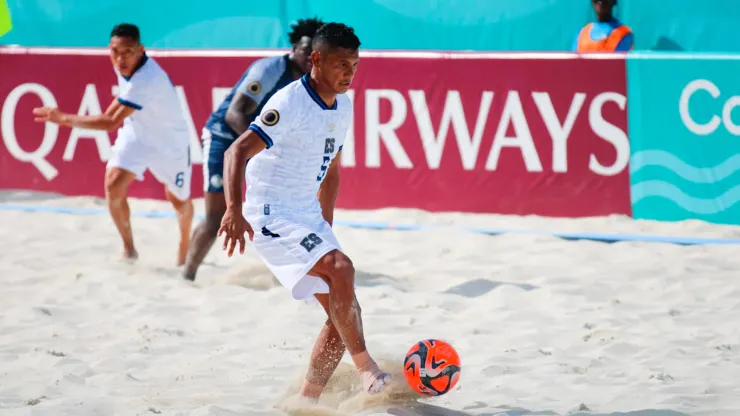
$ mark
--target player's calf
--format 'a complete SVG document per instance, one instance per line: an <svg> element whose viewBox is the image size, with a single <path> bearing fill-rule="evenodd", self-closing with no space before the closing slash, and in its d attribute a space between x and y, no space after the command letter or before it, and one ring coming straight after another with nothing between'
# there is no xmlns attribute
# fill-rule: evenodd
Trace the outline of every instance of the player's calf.
<svg viewBox="0 0 740 416"><path fill-rule="evenodd" d="M361 318L361 310L355 296L354 286L355 278L355 269L350 259L338 250L333 250L325 255L317 264L313 270L327 281L329 288L329 309L330 317L353 361L361 377L365 391L372 394L381 392L390 378L388 374L383 372L369 354L366 348Z"/></svg>
<svg viewBox="0 0 740 416"><path fill-rule="evenodd" d="M222 193L206 192L204 197L205 201L206 211L204 220L199 223L194 230L191 237L185 268L183 272L183 277L194 282L197 270L214 243L217 237L218 230L225 212L225 200Z"/></svg>
<svg viewBox="0 0 740 416"><path fill-rule="evenodd" d="M333 373L341 360L344 353L345 349L338 332L331 319L328 317L314 345L311 356L309 367L302 388L301 386L300 395L307 398L318 400ZM317 297L324 308L328 312L329 299Z"/></svg>
<svg viewBox="0 0 740 416"><path fill-rule="evenodd" d="M130 222L130 211L127 199L127 190L131 182L135 180L136 174L117 167L107 169L105 176L105 194L110 215L122 239L124 250L123 257L127 259L136 259L138 256L134 246L133 235Z"/></svg>
<svg viewBox="0 0 740 416"><path fill-rule="evenodd" d="M177 262L178 266L185 264L189 245L190 234L194 212L194 208L191 199L182 200L168 190L165 191L168 199L171 203L176 212L180 234Z"/></svg>

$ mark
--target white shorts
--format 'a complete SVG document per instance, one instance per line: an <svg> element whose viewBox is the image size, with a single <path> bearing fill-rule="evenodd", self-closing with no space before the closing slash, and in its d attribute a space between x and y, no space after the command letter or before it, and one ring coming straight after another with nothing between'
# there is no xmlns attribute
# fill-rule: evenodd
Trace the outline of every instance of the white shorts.
<svg viewBox="0 0 740 416"><path fill-rule="evenodd" d="M112 149L112 156L105 167L110 168L120 168L134 173L139 181L144 180L144 172L148 169L158 181L166 185L169 191L182 201L190 198L192 169L189 144L179 149L172 149L165 152L143 145L139 142L122 137L118 137Z"/></svg>
<svg viewBox="0 0 740 416"><path fill-rule="evenodd" d="M294 299L311 301L314 294L329 294L329 288L326 282L319 277L308 274L315 264L326 254L333 250L341 251L341 247L330 225L324 220L311 222L278 216L266 218L254 226L253 246L267 266L285 288L290 290Z"/></svg>

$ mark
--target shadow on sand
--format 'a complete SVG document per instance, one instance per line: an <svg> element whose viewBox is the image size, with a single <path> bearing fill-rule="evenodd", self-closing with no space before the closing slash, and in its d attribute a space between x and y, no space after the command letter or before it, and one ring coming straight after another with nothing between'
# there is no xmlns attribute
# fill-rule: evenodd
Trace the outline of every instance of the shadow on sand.
<svg viewBox="0 0 740 416"><path fill-rule="evenodd" d="M481 403L486 408L479 408L473 412L459 411L422 403L417 403L401 406L397 405L393 405L368 409L355 416L466 416L577 416L690 416L687 414L675 411L650 409L627 412L603 413L596 413L586 410L573 411L563 414L552 411L537 411L520 408L513 408L505 406L497 407L489 407Z"/></svg>
<svg viewBox="0 0 740 416"><path fill-rule="evenodd" d="M60 194L33 191L11 190L0 190L0 203L27 202L36 202L64 198L66 197Z"/></svg>

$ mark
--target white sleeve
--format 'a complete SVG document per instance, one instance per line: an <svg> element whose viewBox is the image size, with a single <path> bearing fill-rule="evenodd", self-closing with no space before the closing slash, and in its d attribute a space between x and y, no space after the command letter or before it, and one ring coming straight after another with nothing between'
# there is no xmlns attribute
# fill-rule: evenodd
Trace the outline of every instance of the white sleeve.
<svg viewBox="0 0 740 416"><path fill-rule="evenodd" d="M298 120L300 120L300 115L296 108L291 105L290 94L279 93L271 97L264 106L258 118L255 118L248 128L258 134L266 144L268 149L273 146L275 142L279 142L291 134Z"/></svg>
<svg viewBox="0 0 740 416"><path fill-rule="evenodd" d="M147 101L151 92L146 79L141 77L137 77L133 76L131 80L121 87L119 91L118 102L124 105L140 111L147 103Z"/></svg>
<svg viewBox="0 0 740 416"><path fill-rule="evenodd" d="M253 63L251 67L247 70L247 74L237 88L238 92L250 98L259 104L264 99L268 92L273 90L283 73L283 68L273 59L268 58L259 60Z"/></svg>

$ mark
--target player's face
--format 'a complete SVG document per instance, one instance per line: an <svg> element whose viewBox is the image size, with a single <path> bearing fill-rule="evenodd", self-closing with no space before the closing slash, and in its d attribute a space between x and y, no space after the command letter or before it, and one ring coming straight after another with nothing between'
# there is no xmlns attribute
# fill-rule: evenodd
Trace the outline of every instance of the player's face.
<svg viewBox="0 0 740 416"><path fill-rule="evenodd" d="M303 73L307 73L311 71L312 67L311 56L312 49L311 42L311 37L303 36L300 41L293 46L293 54L296 65L300 68Z"/></svg>
<svg viewBox="0 0 740 416"><path fill-rule="evenodd" d="M341 94L346 93L350 86L358 67L359 61L359 51L355 50L353 51L342 48L337 48L332 50L323 52L317 57L319 62L321 76L327 84L329 84L336 93Z"/></svg>
<svg viewBox="0 0 740 416"><path fill-rule="evenodd" d="M592 0L592 5L596 15L600 18L604 19L605 18L610 18L613 6L613 0Z"/></svg>
<svg viewBox="0 0 740 416"><path fill-rule="evenodd" d="M129 38L115 36L111 38L109 45L110 55L112 63L123 76L131 76L143 54L144 50L141 44L132 40Z"/></svg>

